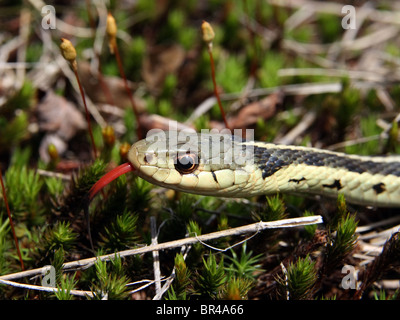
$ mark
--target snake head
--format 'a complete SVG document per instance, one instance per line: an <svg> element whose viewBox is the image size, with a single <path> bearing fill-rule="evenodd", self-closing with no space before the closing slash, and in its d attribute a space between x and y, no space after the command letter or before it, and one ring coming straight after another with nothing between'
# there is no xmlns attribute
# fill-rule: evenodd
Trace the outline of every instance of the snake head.
<svg viewBox="0 0 400 320"><path fill-rule="evenodd" d="M160 186L190 193L209 195L236 196L235 190L242 190L250 181L254 172L252 146L244 144L242 140L229 134L220 134L200 133L181 131L158 131L134 144L128 153L128 159L140 177L152 183Z"/></svg>

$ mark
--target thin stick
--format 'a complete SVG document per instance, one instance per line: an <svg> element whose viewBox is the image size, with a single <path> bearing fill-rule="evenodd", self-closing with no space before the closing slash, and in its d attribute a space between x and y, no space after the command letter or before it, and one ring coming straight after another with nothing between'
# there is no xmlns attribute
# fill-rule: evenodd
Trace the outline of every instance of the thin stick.
<svg viewBox="0 0 400 320"><path fill-rule="evenodd" d="M267 222L259 222L235 228L215 232L195 237L191 237L167 242L156 245L147 246L140 248L126 250L106 255L78 260L66 263L63 265L63 269L66 270L76 268L87 268L95 263L97 259L104 261L114 259L116 254L123 257L168 249L180 247L202 241L202 242L224 237L254 232L259 232L266 229L298 227L313 224L318 224L323 222L322 217L318 215L313 216L293 218ZM33 276L42 273L43 268L39 268L1 276L0 279L9 280L24 277Z"/></svg>
<svg viewBox="0 0 400 320"><path fill-rule="evenodd" d="M12 285L10 286L21 288L35 290L49 292L57 292L63 289L60 289L55 287L51 287L32 285L19 283L7 280L4 280L0 279L0 283L7 285ZM90 297L94 297L93 293L91 291L71 290L68 292L73 295L79 296Z"/></svg>
<svg viewBox="0 0 400 320"><path fill-rule="evenodd" d="M274 142L281 144L287 144L285 145L291 144L307 130L314 122L317 117L316 112L314 111L308 111L304 116L301 122L297 125L291 130L283 137Z"/></svg>
<svg viewBox="0 0 400 320"><path fill-rule="evenodd" d="M153 256L153 260L154 278L156 291L156 295L159 295L161 291L161 273L160 268L159 253L158 251L154 251L152 252ZM156 223L156 219L153 215L151 218L150 216L151 231L151 235L152 239L151 243L153 247L154 246L158 244L158 239L157 241L158 235Z"/></svg>
<svg viewBox="0 0 400 320"><path fill-rule="evenodd" d="M255 32L250 26L250 22L249 13L248 3L246 0L242 0L242 5L243 5L245 20L244 18L244 23L247 30L249 34L249 38L251 45L252 46L254 50L254 54L251 58L250 75L250 77L256 77L256 72L259 64L258 57L258 47L255 40L256 33Z"/></svg>
<svg viewBox="0 0 400 320"><path fill-rule="evenodd" d="M140 120L140 116L136 104L135 104L132 92L129 87L127 79L124 71L121 58L119 52L116 39L117 31L117 25L114 18L111 13L108 13L107 20L106 30L109 40L110 52L115 55L119 71L124 83L124 86L130 100L134 114L135 114L137 125L137 135L139 140L143 139L142 134L142 129Z"/></svg>
<svg viewBox="0 0 400 320"><path fill-rule="evenodd" d="M215 71L215 66L212 52L213 40L215 36L213 29L210 24L206 21L203 21L201 26L202 30L202 36L207 45L210 58L211 71L214 90L214 94L217 100L220 111L226 128L230 129L230 128L226 119L226 117L221 101L216 82Z"/></svg>
<svg viewBox="0 0 400 320"><path fill-rule="evenodd" d="M61 53L65 60L69 62L76 78L85 109L86 119L88 126L88 130L90 135L94 156L96 159L97 153L96 146L94 140L93 134L91 126L90 117L86 101L84 92L80 80L78 73L78 68L76 58L77 54L75 49L71 42L67 39L61 38L61 42L60 47Z"/></svg>
<svg viewBox="0 0 400 320"><path fill-rule="evenodd" d="M146 280L142 281L137 281L136 283L145 282L147 282L147 283L133 290L129 291L129 294L133 294L134 293L142 290L150 286L154 283L155 283L155 280ZM163 281L167 281L171 279L169 278L164 278L160 280ZM134 283L131 283L126 286L134 284L136 284Z"/></svg>
<svg viewBox="0 0 400 320"><path fill-rule="evenodd" d="M212 51L212 45L211 42L208 46L208 50L210 58L211 69L213 86L214 88L214 93L217 100L220 111L226 128L230 129L229 125L226 118L225 112L222 105L219 93L216 82L215 73L215 68L213 56Z"/></svg>
<svg viewBox="0 0 400 320"><path fill-rule="evenodd" d="M162 287L160 292L153 297L153 300L161 300L161 299L163 295L170 287L176 276L176 267L175 265L169 277L164 280L166 280L163 286ZM187 246L182 246L181 249L181 253L183 253L183 257L185 261L187 256L187 255L191 247L191 246L185 247Z"/></svg>
<svg viewBox="0 0 400 320"><path fill-rule="evenodd" d="M14 227L14 225L9 207L8 201L2 176L1 169L0 172L0 182L2 190L4 202L6 207L6 209L8 216L15 244L17 251L18 256L20 261L22 271L23 270L25 270L24 265L21 254L18 241Z"/></svg>
<svg viewBox="0 0 400 320"><path fill-rule="evenodd" d="M97 156L97 151L95 143L91 126L90 115L87 106L85 96L80 80L78 73L76 68L73 68L74 73L77 80L77 81L85 109L86 119L88 125L88 129L91 141L93 153L95 159Z"/></svg>
<svg viewBox="0 0 400 320"><path fill-rule="evenodd" d="M90 1L88 0L86 0L86 9L88 16L89 24L92 30L93 34L94 35L95 35L96 29L96 25L95 25L93 17L90 9Z"/></svg>
<svg viewBox="0 0 400 320"><path fill-rule="evenodd" d="M142 134L142 130L140 120L140 116L136 105L134 101L133 94L128 84L127 79L123 70L123 67L119 52L117 45L115 45L114 48L115 56L121 76L123 79L125 90L126 90L132 106L132 109L135 115L137 123L137 135L139 140L143 139Z"/></svg>
<svg viewBox="0 0 400 320"><path fill-rule="evenodd" d="M99 50L99 46L96 46L96 34L97 28L95 24L90 5L91 5L90 0L86 0L86 8L88 16L89 23L93 31L93 38L94 40L93 51L98 64L97 69L97 75L101 88L104 93L107 103L114 106L114 102L109 88L104 79L102 72L100 55ZM100 29L102 18L99 13L99 29ZM96 8L98 5L97 3Z"/></svg>

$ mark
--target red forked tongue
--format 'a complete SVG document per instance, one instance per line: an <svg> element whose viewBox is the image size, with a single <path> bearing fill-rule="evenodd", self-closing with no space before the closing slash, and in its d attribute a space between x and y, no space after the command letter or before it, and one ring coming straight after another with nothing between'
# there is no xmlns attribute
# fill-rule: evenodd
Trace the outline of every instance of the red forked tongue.
<svg viewBox="0 0 400 320"><path fill-rule="evenodd" d="M107 173L96 182L92 187L89 192L89 201L91 201L96 194L103 188L111 182L120 176L127 173L135 170L135 168L131 165L132 164L128 162L123 164L122 164L117 167L109 172Z"/></svg>

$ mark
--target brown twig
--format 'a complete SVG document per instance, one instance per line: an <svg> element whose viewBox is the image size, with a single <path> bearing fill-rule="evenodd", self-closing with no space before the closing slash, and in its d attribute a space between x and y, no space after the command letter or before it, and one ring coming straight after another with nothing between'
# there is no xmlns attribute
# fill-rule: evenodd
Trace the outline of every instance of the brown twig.
<svg viewBox="0 0 400 320"><path fill-rule="evenodd" d="M125 90L127 91L132 107L134 113L137 120L137 135L139 140L142 139L142 132L140 120L140 116L136 105L134 101L133 94L128 84L127 79L123 70L123 67L118 48L115 44L115 55L119 70L120 74L123 79Z"/></svg>
<svg viewBox="0 0 400 320"><path fill-rule="evenodd" d="M318 215L312 216L284 219L275 221L261 222L263 221L243 226L215 232L198 236L189 237L181 239L133 249L126 250L110 254L68 262L63 265L63 270L67 270L79 268L86 268L94 264L96 260L107 261L113 259L117 255L121 257L142 254L150 252L176 248L196 243L202 243L219 238L245 234L248 233L257 233L266 229L285 228L289 228L322 223L322 217ZM5 280L10 280L42 274L43 268L38 268L21 272L0 276L0 279Z"/></svg>
<svg viewBox="0 0 400 320"><path fill-rule="evenodd" d="M80 91L81 95L85 110L86 120L88 125L88 129L91 141L93 153L95 158L96 158L97 154L97 149L95 143L91 126L90 115L87 106L85 96L79 77L77 70L73 70L76 77L77 81Z"/></svg>
<svg viewBox="0 0 400 320"><path fill-rule="evenodd" d="M214 89L214 93L217 100L220 111L226 128L230 129L229 125L226 118L225 112L222 105L220 96L218 90L215 77L215 69L213 56L211 47L209 46L208 52L209 52L211 68L213 85Z"/></svg>
<svg viewBox="0 0 400 320"><path fill-rule="evenodd" d="M226 128L230 130L230 127L227 121L224 109L223 108L220 97L216 81L215 72L215 67L213 55L212 50L212 42L214 38L214 32L211 26L208 22L204 21L203 22L202 24L203 40L207 43L209 56L210 58L211 72L214 91L214 94L217 100L220 111Z"/></svg>
<svg viewBox="0 0 400 320"><path fill-rule="evenodd" d="M94 45L93 51L98 64L97 69L97 75L101 88L104 93L107 103L114 106L114 102L109 88L104 79L102 72L101 61L100 56L99 47L96 48L96 27L94 19L91 11L90 4L91 6L90 0L86 0L86 8L88 16L89 24L91 27L93 31ZM101 19L99 23L101 24Z"/></svg>
<svg viewBox="0 0 400 320"><path fill-rule="evenodd" d="M106 30L109 38L109 44L110 52L115 55L115 59L116 59L119 71L124 83L124 86L130 100L132 107L132 109L135 115L137 123L137 135L139 140L143 138L142 135L142 129L140 120L140 116L135 102L133 96L133 94L130 88L124 71L122 62L117 44L116 38L117 28L115 20L111 13L108 13Z"/></svg>
<svg viewBox="0 0 400 320"><path fill-rule="evenodd" d="M93 151L95 159L97 155L97 151L95 143L91 126L90 115L88 110L84 92L79 78L77 65L76 58L76 51L74 47L70 41L61 37L61 42L62 42L60 46L61 52L63 56L70 64L76 78L82 99L84 105L87 123Z"/></svg>

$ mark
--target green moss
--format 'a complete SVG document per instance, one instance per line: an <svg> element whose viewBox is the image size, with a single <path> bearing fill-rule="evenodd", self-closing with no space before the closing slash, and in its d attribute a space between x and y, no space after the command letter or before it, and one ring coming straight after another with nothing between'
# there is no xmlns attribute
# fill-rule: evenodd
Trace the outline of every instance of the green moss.
<svg viewBox="0 0 400 320"><path fill-rule="evenodd" d="M141 72L143 60L145 56L146 50L146 43L144 37L134 35L131 43L129 43L127 48L123 52L123 61L125 69L129 75L129 79L133 81L137 81L141 80Z"/></svg>
<svg viewBox="0 0 400 320"><path fill-rule="evenodd" d="M354 216L348 214L339 219L336 226L335 224L331 230L330 230L326 256L326 267L330 270L338 266L349 253L355 248L357 237L356 231L357 223Z"/></svg>
<svg viewBox="0 0 400 320"><path fill-rule="evenodd" d="M4 216L6 215L1 215L0 218L0 275L9 274L12 270L11 263L13 259L11 259L12 257L12 244L10 240L9 239L10 233L11 233L9 225L9 220Z"/></svg>
<svg viewBox="0 0 400 320"><path fill-rule="evenodd" d="M387 52L389 54L394 56L395 57L399 57L400 55L400 48L394 43L390 42L386 44L385 48L385 52Z"/></svg>
<svg viewBox="0 0 400 320"><path fill-rule="evenodd" d="M223 88L225 92L238 92L242 91L246 83L247 76L246 71L244 67L244 61L243 57L233 56L230 55L224 59L220 59L217 65L216 78L217 84Z"/></svg>
<svg viewBox="0 0 400 320"><path fill-rule="evenodd" d="M128 289L127 285L129 281L128 277L125 274L121 274L122 270L117 266L121 264L120 260L117 264L115 261L122 259L116 254L114 261L111 265L106 262L99 259L95 262L96 277L96 281L92 289L95 295L93 299L99 300L105 298L109 300L120 300L128 298Z"/></svg>
<svg viewBox="0 0 400 320"><path fill-rule="evenodd" d="M182 254L177 254L174 261L175 267L175 280L173 284L168 292L168 298L171 300L184 300L188 297L192 290L191 272L188 268Z"/></svg>
<svg viewBox="0 0 400 320"><path fill-rule="evenodd" d="M285 59L282 55L272 52L267 52L264 57L259 71L258 78L259 78L261 87L273 87L278 86L282 83L282 79L278 75L278 71L284 67L284 63Z"/></svg>
<svg viewBox="0 0 400 320"><path fill-rule="evenodd" d="M7 190L7 196L10 208L10 209L16 217L22 221L25 221L31 224L35 225L43 223L44 216L42 216L44 209L39 201L39 194L42 188L43 182L34 170L29 169L26 167L11 166L7 171L4 178ZM0 203L0 207L2 207L4 203Z"/></svg>
<svg viewBox="0 0 400 320"><path fill-rule="evenodd" d="M54 292L55 295L58 300L74 300L74 295L70 294L71 290L74 290L78 283L78 281L76 278L76 273L72 274L74 275L66 275L62 277L61 276L60 284L56 286L58 290Z"/></svg>
<svg viewBox="0 0 400 320"><path fill-rule="evenodd" d="M77 240L77 234L71 229L70 223L66 222L57 222L53 227L47 228L41 240L40 247L40 251L46 254L56 251L60 249L67 251L73 249L76 244Z"/></svg>
<svg viewBox="0 0 400 320"><path fill-rule="evenodd" d="M105 228L105 232L102 236L103 246L105 249L109 249L112 252L124 250L133 247L138 238L136 233L138 216L129 212L124 212L117 216L114 221L111 222L110 226Z"/></svg>
<svg viewBox="0 0 400 320"><path fill-rule="evenodd" d="M258 220L265 221L273 221L280 220L286 218L286 208L284 202L279 195L275 195L277 196L271 196L266 198L266 204L263 211L256 215L256 219Z"/></svg>
<svg viewBox="0 0 400 320"><path fill-rule="evenodd" d="M285 274L277 278L280 288L280 292L283 299L289 298L291 300L302 300L311 298L313 294L313 290L317 280L317 273L315 267L315 262L312 261L308 255L304 258L299 258L295 263L290 263Z"/></svg>
<svg viewBox="0 0 400 320"><path fill-rule="evenodd" d="M203 268L198 274L196 281L196 286L200 294L205 298L217 299L220 288L224 285L225 273L223 265L223 259L218 264L215 255L210 254L208 258L206 259L203 258Z"/></svg>
<svg viewBox="0 0 400 320"><path fill-rule="evenodd" d="M304 25L297 28L290 30L290 32L286 32L285 37L303 43L307 43L311 41L313 35L314 29L312 26L308 25Z"/></svg>
<svg viewBox="0 0 400 320"><path fill-rule="evenodd" d="M232 256L224 255L226 266L225 270L229 273L228 277L247 278L255 281L257 275L264 271L261 267L260 261L261 263L262 254L254 255L252 250L247 252L247 243L245 242L241 247L241 251L239 256L232 248L230 251ZM226 262L229 261L229 264Z"/></svg>
<svg viewBox="0 0 400 320"><path fill-rule="evenodd" d="M311 225L308 225L304 226L304 229L308 237L311 238L314 236L316 229L317 231L318 226L315 224ZM303 214L304 217L312 216L315 214L311 212L307 210L306 210Z"/></svg>
<svg viewBox="0 0 400 320"><path fill-rule="evenodd" d="M350 154L371 155L376 155L380 153L380 149L381 143L378 138L373 140L358 144L347 146L346 145L345 152ZM369 137L381 134L382 130L377 124L377 116L372 114L364 117L360 119L360 128L362 137Z"/></svg>
<svg viewBox="0 0 400 320"><path fill-rule="evenodd" d="M341 26L341 21L342 17L336 15L326 14L319 14L318 17L317 21L318 25L319 35L322 39L323 43L331 43L342 36L343 30Z"/></svg>
<svg viewBox="0 0 400 320"><path fill-rule="evenodd" d="M28 125L28 117L27 113L23 112L18 112L14 118L10 120L5 117L0 116L0 150L5 150L3 149L9 148L18 144L25 138L26 138L28 133L27 129Z"/></svg>

